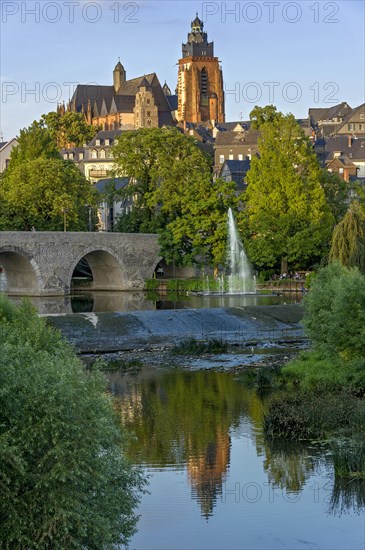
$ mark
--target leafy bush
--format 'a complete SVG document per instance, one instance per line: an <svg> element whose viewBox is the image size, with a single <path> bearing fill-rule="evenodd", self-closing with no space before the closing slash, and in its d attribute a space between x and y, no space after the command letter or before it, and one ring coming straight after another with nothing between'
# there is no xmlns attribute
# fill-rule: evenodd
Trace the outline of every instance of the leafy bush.
<svg viewBox="0 0 365 550"><path fill-rule="evenodd" d="M327 267L319 271L311 286L311 290L304 300L305 309L304 326L316 349L322 351L326 357L338 357L346 361L352 359L365 357L365 277L356 269L348 269L336 263L332 263Z"/></svg>
<svg viewBox="0 0 365 550"><path fill-rule="evenodd" d="M125 543L135 530L137 519L134 512L143 486L143 480L139 471L132 468L122 455L124 440L112 403L105 390L105 380L99 372L91 373L85 371L73 350L56 331L47 326L45 321L36 315L29 303L24 303L18 310L0 295L0 425L1 547L5 549L19 548L36 549L44 548L67 549L109 548Z"/></svg>

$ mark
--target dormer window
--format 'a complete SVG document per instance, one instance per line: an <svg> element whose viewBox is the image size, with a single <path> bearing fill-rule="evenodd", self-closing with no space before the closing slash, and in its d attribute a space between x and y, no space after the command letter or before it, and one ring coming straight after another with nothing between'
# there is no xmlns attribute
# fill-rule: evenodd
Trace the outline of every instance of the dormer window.
<svg viewBox="0 0 365 550"><path fill-rule="evenodd" d="M110 140L108 139L105 140L105 145L108 146L110 145Z"/></svg>
<svg viewBox="0 0 365 550"><path fill-rule="evenodd" d="M95 146L100 146L100 139L97 139L95 143L97 145Z"/></svg>
<svg viewBox="0 0 365 550"><path fill-rule="evenodd" d="M339 151L334 151L334 158L337 158L341 156L341 152Z"/></svg>
<svg viewBox="0 0 365 550"><path fill-rule="evenodd" d="M84 153L79 153L79 160L83 160L84 158Z"/></svg>
<svg viewBox="0 0 365 550"><path fill-rule="evenodd" d="M63 154L64 161L65 160L69 159L68 158L68 154L67 153Z"/></svg>
<svg viewBox="0 0 365 550"><path fill-rule="evenodd" d="M98 158L98 155L96 150L92 150L91 154L91 158L94 159Z"/></svg>
<svg viewBox="0 0 365 550"><path fill-rule="evenodd" d="M106 158L106 153L104 149L103 148L100 152L100 158Z"/></svg>

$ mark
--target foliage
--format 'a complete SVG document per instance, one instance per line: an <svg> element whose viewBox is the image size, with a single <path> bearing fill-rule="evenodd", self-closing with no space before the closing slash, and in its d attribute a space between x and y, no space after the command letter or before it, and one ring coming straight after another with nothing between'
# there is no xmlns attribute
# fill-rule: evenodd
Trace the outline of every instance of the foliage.
<svg viewBox="0 0 365 550"><path fill-rule="evenodd" d="M278 395L272 400L264 419L264 430L266 438L304 439L323 438L342 430L344 434L351 433L358 428L359 420L362 416L357 399L346 394L317 392L305 393L299 393Z"/></svg>
<svg viewBox="0 0 365 550"><path fill-rule="evenodd" d="M249 238L247 244L249 256L258 267L281 267L281 271L288 271L288 262L293 269L305 268L323 255L329 240L334 220L327 203L325 193L320 183L321 171L318 161L311 145L292 115L285 116L277 112L274 118L270 117L270 121L260 123L259 156L252 159L250 169L247 174L247 190L244 195L245 207L242 218L245 229Z"/></svg>
<svg viewBox="0 0 365 550"><path fill-rule="evenodd" d="M358 267L361 272L365 275L365 211L361 206L358 200L354 200L349 207L346 214L343 219L336 227L333 233L331 247L329 256L330 260L337 260L343 265L349 267Z"/></svg>
<svg viewBox="0 0 365 550"><path fill-rule="evenodd" d="M59 231L63 229L64 221L64 210L66 210L67 230L87 230L87 205L95 204L96 198L93 188L76 166L59 158L45 158L41 156L35 159L22 162L11 167L0 179L0 200L2 207L0 214L0 230L29 230L34 226L36 230Z"/></svg>
<svg viewBox="0 0 365 550"><path fill-rule="evenodd" d="M305 309L304 324L306 331L313 343L314 347L323 353L324 357L339 358L344 361L356 358L364 358L365 354L365 277L356 269L348 269L336 263L332 263L327 267L320 270L311 285L311 290L305 297L304 301Z"/></svg>
<svg viewBox="0 0 365 550"><path fill-rule="evenodd" d="M334 222L337 223L342 219L346 212L347 208L347 203L349 188L349 184L346 182L335 173L331 173L326 170L321 170L320 177L320 184L324 191L329 208L334 217Z"/></svg>
<svg viewBox="0 0 365 550"><path fill-rule="evenodd" d="M42 116L40 123L47 128L51 137L55 143L58 149L70 147L81 146L90 142L101 128L101 127L93 125L93 126L87 124L83 114L69 111L63 114L56 112L50 112Z"/></svg>
<svg viewBox="0 0 365 550"><path fill-rule="evenodd" d="M122 453L125 442L110 399L105 392L105 382L101 374L84 371L72 348L35 313L27 301L18 309L0 296L0 316L2 329L0 337L0 482L2 497L0 501L1 531L1 547L5 549L17 548L38 549L42 548L69 549L113 548L118 544L124 544L135 530L137 518L134 513L143 483L140 472L131 468Z"/></svg>
<svg viewBox="0 0 365 550"><path fill-rule="evenodd" d="M275 106L271 105L268 105L264 107L255 106L253 110L251 111L250 115L251 125L252 129L259 130L264 124L268 123L272 123L279 118L280 118L281 114L277 110Z"/></svg>
<svg viewBox="0 0 365 550"><path fill-rule="evenodd" d="M198 147L193 139L184 135L175 128L143 129L122 134L113 149L117 176L129 175L131 182L120 194L124 197L133 197L133 209L131 213L121 217L117 227L117 231L150 232L159 233L161 250L168 263L185 264L196 262L217 264L224 261L227 235L226 216L229 206L235 206L234 183L228 183L218 180L212 183L210 160Z"/></svg>
<svg viewBox="0 0 365 550"><path fill-rule="evenodd" d="M297 358L282 368L280 375L281 382L287 386L295 388L299 387L309 391L313 390L330 391L340 391L344 388L354 394L364 395L365 391L365 359L358 359L346 362L341 359L331 358L325 358L321 352L315 351L307 351L301 353Z"/></svg>
<svg viewBox="0 0 365 550"><path fill-rule="evenodd" d="M56 144L51 135L41 122L34 121L30 127L20 130L20 135L17 137L18 145L12 150L8 170L9 171L25 162L32 161L38 158L49 159L59 159L59 153Z"/></svg>

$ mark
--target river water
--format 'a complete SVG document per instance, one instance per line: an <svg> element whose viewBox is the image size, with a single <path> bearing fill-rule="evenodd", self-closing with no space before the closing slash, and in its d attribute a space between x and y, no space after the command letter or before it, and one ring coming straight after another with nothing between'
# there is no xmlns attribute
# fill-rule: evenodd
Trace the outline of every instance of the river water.
<svg viewBox="0 0 365 550"><path fill-rule="evenodd" d="M130 549L310 549L364 549L364 485L354 481L340 486L334 480L331 457L326 449L317 444L268 444L263 437L262 422L267 400L246 388L230 374L207 371L168 371L145 368L137 375L109 374L109 384L117 403L123 425L136 436L128 446L127 453L132 462L142 466L149 477L149 494L144 495L139 510L141 516L138 532L131 541Z"/></svg>
<svg viewBox="0 0 365 550"><path fill-rule="evenodd" d="M364 520L365 484L356 480L340 483L334 479L332 460L327 448L315 443L268 443L263 436L262 421L270 396L260 396L248 389L232 373L198 369L187 357L183 367L175 367L171 357L171 364L151 367L145 360L142 368L135 374L108 373L108 382L123 424L132 437L125 451L132 463L142 467L149 480L148 491L143 497L139 509L140 519L137 532L128 548L137 550L188 549L280 549L363 550L365 546ZM155 339L157 344L176 341L188 328L199 338L200 327L233 343L239 336L252 338L252 331L266 339L293 329L296 335L301 296L190 296L173 300L149 299L142 293L81 293L75 296L33 300L34 305L77 346L124 349L140 347L142 355L147 356L143 349Z"/></svg>

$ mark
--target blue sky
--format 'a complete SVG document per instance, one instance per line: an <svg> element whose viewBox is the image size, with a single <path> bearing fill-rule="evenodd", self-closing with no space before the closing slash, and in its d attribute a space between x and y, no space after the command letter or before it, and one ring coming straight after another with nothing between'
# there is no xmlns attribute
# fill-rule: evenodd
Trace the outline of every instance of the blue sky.
<svg viewBox="0 0 365 550"><path fill-rule="evenodd" d="M216 55L222 62L226 93L226 120L247 120L254 104L265 105L273 102L283 112L293 112L298 118L307 116L308 107L328 107L344 100L354 107L364 102L365 43L364 38L364 1L294 1L267 0L232 2L81 0L1 1L1 130L6 141L44 113L54 110L58 99L68 100L70 92L77 83L112 84L112 72L119 56L127 72L128 79L155 71L163 85L165 79L173 91L177 85L177 61L181 55L181 45L185 40L196 11L204 22L209 39L214 41Z"/></svg>

